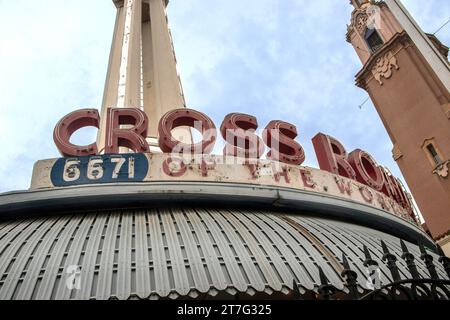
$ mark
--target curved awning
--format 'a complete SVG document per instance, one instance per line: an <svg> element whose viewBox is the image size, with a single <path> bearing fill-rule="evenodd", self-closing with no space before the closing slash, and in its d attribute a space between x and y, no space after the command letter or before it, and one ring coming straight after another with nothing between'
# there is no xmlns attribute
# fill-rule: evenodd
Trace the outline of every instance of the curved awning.
<svg viewBox="0 0 450 320"><path fill-rule="evenodd" d="M363 246L368 248L373 260L378 262L382 284L392 283L391 273L383 261L382 240L397 258L397 264L401 277L409 280L411 276L403 259L399 238L380 231L350 223L315 217L302 214L239 209L220 209L208 207L165 207L141 209L89 211L44 217L46 212L40 211L40 217L9 220L0 223L0 292L0 299L89 299L170 298L244 294L251 296L260 293L269 294L292 294L294 282L299 285L301 294L316 292L321 284L320 268L332 286L346 292L345 281L340 275L343 270L342 255L346 256L351 267L358 275L357 281L360 291L368 287ZM418 272L424 278L430 277L425 264L416 258ZM409 242L406 247L416 257L420 256L419 248ZM68 286L75 278L79 280L79 290L70 290ZM440 277L447 278L441 266L436 266Z"/></svg>

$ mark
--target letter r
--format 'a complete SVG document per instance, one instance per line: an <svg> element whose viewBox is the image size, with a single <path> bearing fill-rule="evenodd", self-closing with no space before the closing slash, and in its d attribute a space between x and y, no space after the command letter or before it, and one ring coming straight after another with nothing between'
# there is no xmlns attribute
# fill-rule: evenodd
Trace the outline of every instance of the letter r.
<svg viewBox="0 0 450 320"><path fill-rule="evenodd" d="M319 163L320 169L330 172L334 174L346 177L352 179L356 180L356 173L347 160L347 153L345 149L341 143L336 139L322 133L320 133L314 137L312 141L315 149L317 158Z"/></svg>
<svg viewBox="0 0 450 320"><path fill-rule="evenodd" d="M109 108L107 115L106 142L105 153L110 154L119 153L119 147L125 147L137 153L145 152L149 152L149 147L146 141L148 126L148 119L146 114L141 110L134 108Z"/></svg>

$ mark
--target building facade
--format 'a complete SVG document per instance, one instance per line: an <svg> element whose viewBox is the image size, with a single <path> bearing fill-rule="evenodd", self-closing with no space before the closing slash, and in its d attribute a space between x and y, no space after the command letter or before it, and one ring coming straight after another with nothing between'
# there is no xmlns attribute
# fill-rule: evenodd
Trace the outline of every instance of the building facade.
<svg viewBox="0 0 450 320"><path fill-rule="evenodd" d="M368 92L394 145L393 156L400 168L426 221L426 226L448 255L450 252L450 179L449 175L450 155L450 93L449 89L450 67L448 60L449 48L444 45L433 35L424 33L398 1L359 1L355 0L351 2L355 8L348 31L347 40L352 44L364 67L356 76L357 85Z"/></svg>

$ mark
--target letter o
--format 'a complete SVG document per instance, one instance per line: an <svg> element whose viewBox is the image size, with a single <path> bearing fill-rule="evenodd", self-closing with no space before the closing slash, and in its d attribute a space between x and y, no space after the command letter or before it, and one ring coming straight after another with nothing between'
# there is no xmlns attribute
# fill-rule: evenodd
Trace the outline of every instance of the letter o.
<svg viewBox="0 0 450 320"><path fill-rule="evenodd" d="M192 154L210 154L214 148L217 138L217 131L213 122L209 117L202 113L191 109L178 109L169 112L160 119L159 126L159 145L161 150L165 153L172 153L176 151L176 153L188 152ZM202 134L202 141L196 144L186 144L179 141L172 136L172 129L185 126L198 129ZM202 124L200 128L196 125L199 123Z"/></svg>
<svg viewBox="0 0 450 320"><path fill-rule="evenodd" d="M375 189L379 191L383 189L384 183L384 179L381 171L379 167L376 162L371 155L364 151L357 149L351 153L348 157L348 161L351 165L355 171L357 181Z"/></svg>
<svg viewBox="0 0 450 320"><path fill-rule="evenodd" d="M369 203L372 203L374 199L374 195L370 189L366 186L362 186L364 187L360 187L360 192L365 201Z"/></svg>
<svg viewBox="0 0 450 320"><path fill-rule="evenodd" d="M166 159L163 164L163 170L166 175L172 177L182 177L187 171L187 167L183 160L178 158L174 158L170 157L171 158ZM172 163L173 164L176 163L179 165L179 169L175 172L171 167Z"/></svg>

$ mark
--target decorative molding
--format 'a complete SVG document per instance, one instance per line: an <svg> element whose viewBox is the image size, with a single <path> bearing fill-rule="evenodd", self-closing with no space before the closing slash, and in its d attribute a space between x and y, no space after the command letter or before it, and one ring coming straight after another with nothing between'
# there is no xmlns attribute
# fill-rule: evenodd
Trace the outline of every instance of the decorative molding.
<svg viewBox="0 0 450 320"><path fill-rule="evenodd" d="M367 27L368 15L365 10L361 9L355 9L352 13L351 21L350 25L348 25L346 38L347 42L351 43L351 35L354 31L358 31L361 34L365 29Z"/></svg>
<svg viewBox="0 0 450 320"><path fill-rule="evenodd" d="M450 243L450 230L446 233L442 234L438 240L437 241L437 245L438 243L441 247L449 243Z"/></svg>
<svg viewBox="0 0 450 320"><path fill-rule="evenodd" d="M370 7L376 6L381 8L387 5L382 1L374 1L370 0L361 5L360 7L353 10L351 17L350 25L347 26L347 31L346 38L347 42L352 43L351 38L353 31L357 31L361 34L363 34L368 26L370 22Z"/></svg>
<svg viewBox="0 0 450 320"><path fill-rule="evenodd" d="M396 57L401 51L409 47L411 44L409 36L404 32L400 32L402 33L397 33L380 49L374 54L370 56L369 60L365 63L363 67L356 76L356 85L366 90L369 83L374 77L374 71L376 70L378 59L384 57L390 52Z"/></svg>
<svg viewBox="0 0 450 320"><path fill-rule="evenodd" d="M431 143L434 143L435 138L433 137L429 137L431 138L424 139L424 140L421 146L422 149L427 148L425 147Z"/></svg>
<svg viewBox="0 0 450 320"><path fill-rule="evenodd" d="M398 145L399 144L395 144L393 149L392 152L394 160L397 161L401 158L403 157L403 155Z"/></svg>
<svg viewBox="0 0 450 320"><path fill-rule="evenodd" d="M120 8L124 6L124 0L113 0L113 2L116 7L116 8ZM165 6L167 7L169 3L169 0L165 0Z"/></svg>
<svg viewBox="0 0 450 320"><path fill-rule="evenodd" d="M442 178L448 178L450 174L450 160L446 160L435 167L433 171L433 174L435 174ZM443 159L443 155L441 153L439 149L436 145L435 138L433 137L431 138L425 139L421 147L424 151L432 164L434 160L431 157L429 153L430 152L426 150L428 145L432 145L435 147L436 151L441 159Z"/></svg>
<svg viewBox="0 0 450 320"><path fill-rule="evenodd" d="M399 70L399 68L397 60L395 56L392 52L393 51L390 51L385 54L377 59L375 64L372 68L372 73L374 77L380 84L380 85L384 85L383 84L382 78L388 79L392 77L393 73L393 68L394 66L396 70Z"/></svg>
<svg viewBox="0 0 450 320"><path fill-rule="evenodd" d="M356 28L360 34L364 33L367 27L368 19L369 19L368 14L363 12L364 13L360 13L356 18L356 22L355 20L356 26Z"/></svg>
<svg viewBox="0 0 450 320"><path fill-rule="evenodd" d="M445 60L447 60L448 62L449 52L449 47L445 46L434 34L430 34L426 33L426 35L434 46L437 48L440 53L444 56Z"/></svg>
<svg viewBox="0 0 450 320"><path fill-rule="evenodd" d="M437 174L439 177L443 178L447 178L449 177L450 169L450 160L448 160L437 166L433 172L433 174Z"/></svg>
<svg viewBox="0 0 450 320"><path fill-rule="evenodd" d="M356 27L356 22L357 16L362 15L364 12L360 10L356 9L352 12L351 22L350 20L350 25L347 25L347 29L346 38L347 42L351 43L351 36L354 31L355 31Z"/></svg>

